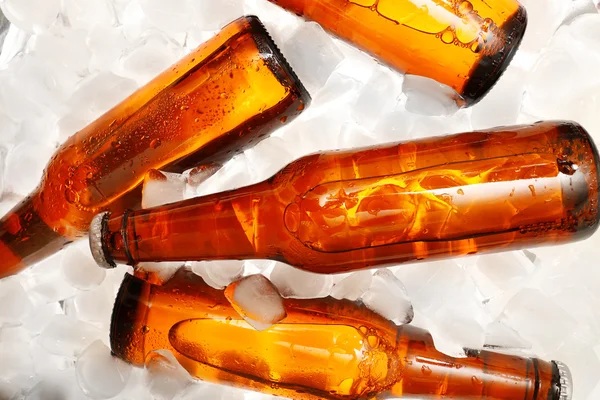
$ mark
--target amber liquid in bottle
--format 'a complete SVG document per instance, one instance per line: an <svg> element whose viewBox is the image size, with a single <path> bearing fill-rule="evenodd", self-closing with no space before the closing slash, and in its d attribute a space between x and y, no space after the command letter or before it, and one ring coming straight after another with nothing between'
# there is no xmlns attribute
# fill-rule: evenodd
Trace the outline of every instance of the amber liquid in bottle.
<svg viewBox="0 0 600 400"><path fill-rule="evenodd" d="M292 163L266 181L244 188L154 208L113 216L99 215L92 224L90 240L99 263L106 266L116 261L133 265L145 261L183 261L225 259L275 259L312 272L335 273L419 260L522 248L585 239L598 228L599 155L589 135L579 125L569 122L544 122L531 125L503 128L430 138L362 149L309 155Z"/></svg>
<svg viewBox="0 0 600 400"><path fill-rule="evenodd" d="M509 64L523 37L527 22L525 9L515 0L302 0L269 0L274 3L296 14L317 22L327 31L353 44L388 65L405 73L423 76L434 79L453 88L462 98L457 99L459 103L474 104L488 92Z"/></svg>
<svg viewBox="0 0 600 400"><path fill-rule="evenodd" d="M70 138L56 153L48 165L38 188L0 221L0 278L12 274L60 249L66 243L85 234L94 215L103 210L119 211L139 204L141 197L140 183L149 169L161 169L181 172L198 164L222 163L299 114L310 101L310 97L256 17L243 17L226 26L221 32L87 127Z"/></svg>
<svg viewBox="0 0 600 400"><path fill-rule="evenodd" d="M369 310L362 304L330 298L310 299L284 299L287 318L264 331L257 331L242 319L225 297L224 291L214 289L189 270L183 269L161 287L127 274L115 302L112 318L110 338L112 350L117 356L135 365L142 366L148 354L155 350L168 349L191 375L204 380L232 385L296 399L363 399L384 398L526 400L570 400L570 380L568 369L560 363L483 351L467 350L467 358L454 358L438 352L429 333L410 325L398 326Z"/></svg>

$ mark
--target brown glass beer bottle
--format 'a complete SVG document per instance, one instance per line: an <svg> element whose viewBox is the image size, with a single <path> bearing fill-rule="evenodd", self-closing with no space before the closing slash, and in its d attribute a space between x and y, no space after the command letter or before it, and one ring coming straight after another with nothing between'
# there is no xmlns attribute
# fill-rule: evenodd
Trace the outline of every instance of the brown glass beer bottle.
<svg viewBox="0 0 600 400"><path fill-rule="evenodd" d="M56 153L47 167L39 187L0 221L0 278L13 274L55 252L68 242L85 234L94 215L103 210L118 211L139 203L141 198L140 184L149 169L161 169L181 172L198 164L221 163L259 140L286 121L290 121L310 103L311 99L257 17L243 17L226 26L221 32L87 127L70 138Z"/></svg>
<svg viewBox="0 0 600 400"><path fill-rule="evenodd" d="M362 149L314 154L295 161L266 181L247 187L150 209L96 217L90 230L90 243L98 263L106 267L113 266L115 261L133 265L145 261L184 261L226 259L273 259L316 273L335 273L420 260L522 248L587 238L597 229L600 159L594 143L582 127L572 122L544 122L531 125L502 128L423 139Z"/></svg>
<svg viewBox="0 0 600 400"><path fill-rule="evenodd" d="M467 358L454 358L438 352L429 333L410 325L398 326L369 310L362 304L330 298L310 299L283 299L287 318L263 331L257 331L240 317L226 298L223 291L214 289L189 270L181 269L165 285L157 286L128 274L119 291L112 315L110 339L112 350L117 356L137 366L143 366L147 355L155 350L170 350L185 369L193 376L208 381L228 384L295 399L382 399L389 398L515 400L571 400L572 385L569 370L561 363L484 351L467 350Z"/></svg>
<svg viewBox="0 0 600 400"><path fill-rule="evenodd" d="M409 74L425 76L452 87L462 98L457 102L472 105L482 98L494 84L509 64L523 37L527 22L525 9L515 0L342 0L269 0L274 3L296 14L317 22L327 31L353 44L393 68Z"/></svg>

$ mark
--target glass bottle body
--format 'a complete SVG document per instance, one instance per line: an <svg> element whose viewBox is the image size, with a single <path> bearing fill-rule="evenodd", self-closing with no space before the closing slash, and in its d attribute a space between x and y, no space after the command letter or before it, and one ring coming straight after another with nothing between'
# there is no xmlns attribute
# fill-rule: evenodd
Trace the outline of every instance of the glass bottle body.
<svg viewBox="0 0 600 400"><path fill-rule="evenodd" d="M312 299L284 299L287 318L265 331L256 331L241 318L226 299L223 291L211 288L198 276L183 268L170 280L162 286L153 285L130 275L126 276L116 300L111 323L111 348L117 356L138 366L144 365L147 356L154 350L166 349L172 352L180 363L195 377L212 382L224 383L297 399L359 399L416 397L424 399L451 398L522 400L559 400L560 392L558 364L535 359L482 351L467 351L467 357L458 359L444 355L435 349L432 338L426 331L407 325L399 327L358 303L330 298Z"/></svg>
<svg viewBox="0 0 600 400"><path fill-rule="evenodd" d="M518 48L525 31L527 20L525 10L516 0L444 0L440 1L390 0L269 0L274 3L296 14L317 22L327 31L355 45L390 66L405 73L429 77L451 87L462 97L459 101L471 105L481 99L503 73Z"/></svg>
<svg viewBox="0 0 600 400"><path fill-rule="evenodd" d="M96 217L92 245L104 265L117 261L133 265L143 261L184 261L218 259L275 259L312 272L334 273L419 260L521 248L584 239L598 228L599 156L591 138L579 125L568 122L546 122L533 125L459 134L363 149L310 155L292 163L268 180L250 187L116 216Z"/></svg>
<svg viewBox="0 0 600 400"><path fill-rule="evenodd" d="M311 99L257 18L243 17L226 26L221 32L87 127L67 140L57 152L48 165L38 189L0 221L0 277L10 275L56 251L66 243L85 234L94 215L103 210L119 211L139 205L141 198L141 182L149 169L161 169L181 172L198 164L222 163L254 143L301 112Z"/></svg>

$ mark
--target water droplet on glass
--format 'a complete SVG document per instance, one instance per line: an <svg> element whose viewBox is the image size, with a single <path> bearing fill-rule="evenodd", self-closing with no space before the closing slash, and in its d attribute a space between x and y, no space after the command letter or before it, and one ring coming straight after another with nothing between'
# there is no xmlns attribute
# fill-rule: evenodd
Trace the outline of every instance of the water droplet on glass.
<svg viewBox="0 0 600 400"><path fill-rule="evenodd" d="M160 139L155 139L151 141L150 146L153 150L154 149L158 148L161 144L161 143Z"/></svg>
<svg viewBox="0 0 600 400"><path fill-rule="evenodd" d="M74 191L71 189L67 189L65 192L65 197L68 203L69 203L73 204L78 202L79 198L78 194Z"/></svg>
<svg viewBox="0 0 600 400"><path fill-rule="evenodd" d="M379 344L379 337L375 336L372 335L367 338L367 341L370 347L373 348L377 348Z"/></svg>

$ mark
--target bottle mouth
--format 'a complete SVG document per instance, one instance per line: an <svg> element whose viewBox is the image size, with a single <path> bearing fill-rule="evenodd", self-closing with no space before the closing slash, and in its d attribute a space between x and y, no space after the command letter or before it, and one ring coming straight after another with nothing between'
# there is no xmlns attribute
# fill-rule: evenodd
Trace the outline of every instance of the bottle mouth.
<svg viewBox="0 0 600 400"><path fill-rule="evenodd" d="M111 214L108 212L104 212L96 215L92 220L89 230L89 243L92 255L96 263L101 267L107 269L112 269L117 267L113 260L106 256L106 250L104 245L103 234L107 227L107 222Z"/></svg>
<svg viewBox="0 0 600 400"><path fill-rule="evenodd" d="M572 374L569 368L563 363L559 361L552 361L553 369L553 376L552 385L555 394L552 400L572 400L573 396L573 385Z"/></svg>

